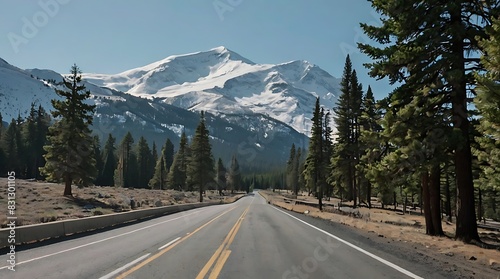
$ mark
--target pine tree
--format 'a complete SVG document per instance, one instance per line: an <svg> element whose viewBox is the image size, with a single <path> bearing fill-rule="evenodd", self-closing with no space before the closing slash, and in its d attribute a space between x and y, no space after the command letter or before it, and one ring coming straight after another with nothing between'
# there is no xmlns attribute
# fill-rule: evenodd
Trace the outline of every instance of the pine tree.
<svg viewBox="0 0 500 279"><path fill-rule="evenodd" d="M377 139L372 135L380 132L383 128L376 122L382 117L376 107L376 101L370 86L369 86L363 99L362 112L360 119L360 126L361 130L360 139L360 162L357 166L357 170L360 175L360 186L365 197L367 206L371 209L371 204L372 186L370 181L366 177L366 169L370 162L369 160L363 159L366 154L366 150L376 148L380 143L373 139Z"/></svg>
<svg viewBox="0 0 500 279"><path fill-rule="evenodd" d="M34 140L37 135L36 122L37 114L34 103L31 103L30 112L23 126L23 135L25 150L25 158L24 158L26 165L26 178L32 178L36 177L37 169L36 159L37 157Z"/></svg>
<svg viewBox="0 0 500 279"><path fill-rule="evenodd" d="M378 27L362 24L362 28L367 35L383 47L359 44L360 49L376 61L368 64L371 76L379 78L388 77L391 83L403 83L391 98L393 105L398 106L409 115L414 114L411 110L422 107L426 110L419 117L424 118L426 113L438 110L453 120L453 134L440 137L450 137L449 147L453 149L457 188L457 209L456 238L468 242L473 240L480 241L476 222L470 131L467 90L474 82L471 70L481 68L478 59L474 57L478 49L477 40L484 36L485 25L489 25L491 18L498 15L497 1L462 1L457 0L441 2L429 1L390 1L374 0L371 5L383 16L382 26ZM420 100L422 106L411 98Z"/></svg>
<svg viewBox="0 0 500 279"><path fill-rule="evenodd" d="M295 144L292 144L289 155L289 158L287 162L286 171L286 177L288 189L289 189L295 193L298 185L298 172L297 163L298 159L297 157Z"/></svg>
<svg viewBox="0 0 500 279"><path fill-rule="evenodd" d="M114 177L114 173L117 166L117 160L115 152L116 150L115 144L116 140L110 133L103 149L103 156L102 156L104 163L101 174L101 186L115 186Z"/></svg>
<svg viewBox="0 0 500 279"><path fill-rule="evenodd" d="M118 152L118 160L117 167L115 171L114 178L115 186L128 188L133 187L134 183L134 176L137 176L134 172L135 166L135 157L133 153L132 146L134 141L132 136L130 132L128 132L121 141Z"/></svg>
<svg viewBox="0 0 500 279"><path fill-rule="evenodd" d="M16 120L15 138L17 153L17 166L19 171L15 173L18 177L22 177L26 178L27 160L27 154L24 137L23 136L23 128L26 124L23 118L19 114Z"/></svg>
<svg viewBox="0 0 500 279"><path fill-rule="evenodd" d="M165 164L167 171L170 170L171 167L173 163L174 157L174 146L170 139L167 139L164 148L162 152L164 157L165 163Z"/></svg>
<svg viewBox="0 0 500 279"><path fill-rule="evenodd" d="M35 130L36 130L35 136L32 140L33 147L35 154L34 156L35 160L35 173L34 175L37 180L43 178L40 172L40 168L44 166L46 162L44 157L45 153L44 147L47 142L47 136L51 122L51 117L40 104L37 109L36 118L36 126Z"/></svg>
<svg viewBox="0 0 500 279"><path fill-rule="evenodd" d="M333 142L332 135L333 131L330 125L331 116L329 111L326 113L322 112L323 116L324 115L322 124L323 134L323 163L325 167L324 171L326 178L324 182L325 188L323 189L326 196L329 201L333 193L333 184L328 183L328 174L331 173L331 166L330 161L333 155Z"/></svg>
<svg viewBox="0 0 500 279"><path fill-rule="evenodd" d="M481 167L481 171L479 181L482 190L488 198L489 207L486 213L491 218L498 218L500 215L496 209L498 200L498 193L500 193L500 152L500 63L498 60L500 53L500 20L494 18L492 28L487 31L490 38L486 40L481 41L480 44L484 51L481 60L487 71L486 73L476 75L478 82L477 96L473 102L481 114L479 121L478 129L483 135L476 138L479 143L478 157Z"/></svg>
<svg viewBox="0 0 500 279"><path fill-rule="evenodd" d="M153 176L149 182L148 184L152 189L156 189L157 188L161 190L165 189L165 188L167 184L167 180L168 172L167 172L164 158L163 154L162 154L156 164L155 169Z"/></svg>
<svg viewBox="0 0 500 279"><path fill-rule="evenodd" d="M73 65L70 72L70 76L64 79L63 83L67 91L56 89L56 93L66 100L52 100L51 102L55 110L51 113L57 120L55 124L49 128L48 139L49 144L44 147L45 151L47 152L44 156L47 164L40 170L50 181L64 181L65 185L64 195L69 196L73 195L71 185L74 183L79 186L85 186L90 184L96 175L95 160L92 150L92 139L89 127L92 123L95 106L84 103L90 96L90 92L85 90L85 86L81 84L81 72L77 66Z"/></svg>
<svg viewBox="0 0 500 279"><path fill-rule="evenodd" d="M241 190L242 184L242 177L239 164L235 155L233 155L231 160L231 164L229 170L229 172L227 178L227 184L232 193L237 190Z"/></svg>
<svg viewBox="0 0 500 279"><path fill-rule="evenodd" d="M294 170L297 174L297 181L296 188L294 189L294 193L297 197L299 191L304 187L304 176L302 175L304 167L303 156L303 149L299 147L297 150L296 154L296 158L294 166Z"/></svg>
<svg viewBox="0 0 500 279"><path fill-rule="evenodd" d="M137 165L138 167L136 172L137 178L137 187L142 188L146 188L148 184L151 179L154 168L152 155L148 144L145 138L141 137L138 142L135 153L137 157Z"/></svg>
<svg viewBox="0 0 500 279"><path fill-rule="evenodd" d="M307 187L315 193L318 199L319 209L322 210L323 187L326 182L326 166L324 162L323 145L323 116L321 113L319 98L317 97L312 120L311 137L309 143L309 148L304 170L304 175Z"/></svg>
<svg viewBox="0 0 500 279"><path fill-rule="evenodd" d="M362 113L362 103L363 95L362 86L358 81L356 71L352 69L352 65L349 57L347 55L341 82L341 94L334 109L334 122L337 128L337 143L334 149L332 148L332 153L329 172L330 174L328 181L338 186L341 193L345 193L348 200L353 200L355 207L357 204L359 187L358 186L359 175L356 170L356 165L359 163L360 153L359 139L360 135L360 120Z"/></svg>
<svg viewBox="0 0 500 279"><path fill-rule="evenodd" d="M93 146L95 162L95 167L97 171L97 174L94 180L94 185L98 185L101 186L102 184L102 172L104 165L104 161L102 157L102 153L101 149L100 140L98 135L94 135L93 140Z"/></svg>
<svg viewBox="0 0 500 279"><path fill-rule="evenodd" d="M222 196L224 190L225 191L227 188L227 183L226 176L227 174L226 169L221 158L218 159L216 174L216 181L217 189L220 195Z"/></svg>
<svg viewBox="0 0 500 279"><path fill-rule="evenodd" d="M199 190L200 202L203 202L203 193L207 185L208 184L213 182L215 176L214 161L209 140L209 132L205 125L205 117L203 112L201 111L200 122L195 132L191 145L191 152L189 162L187 168L187 176L188 180L187 183L192 187Z"/></svg>
<svg viewBox="0 0 500 279"><path fill-rule="evenodd" d="M169 188L179 190L186 190L187 168L189 158L190 150L189 152L188 140L184 131L181 136L178 152L175 154L173 162L168 174L167 180Z"/></svg>
<svg viewBox="0 0 500 279"><path fill-rule="evenodd" d="M158 153L155 141L153 141L152 150L151 149L153 164L155 167L157 163L159 158L158 157Z"/></svg>
<svg viewBox="0 0 500 279"><path fill-rule="evenodd" d="M19 164L18 149L17 145L16 136L18 128L16 120L12 119L6 130L3 134L3 151L5 155L6 169L9 171L15 171L16 174L22 172Z"/></svg>

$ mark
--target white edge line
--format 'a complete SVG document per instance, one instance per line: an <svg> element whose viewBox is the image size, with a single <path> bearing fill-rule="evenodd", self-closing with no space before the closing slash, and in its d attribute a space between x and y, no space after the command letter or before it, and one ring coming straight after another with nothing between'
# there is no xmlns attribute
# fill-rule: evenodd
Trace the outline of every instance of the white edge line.
<svg viewBox="0 0 500 279"><path fill-rule="evenodd" d="M117 269L110 273L99 278L100 279L107 279L112 277L120 273L124 270L127 269L132 266L146 258L151 254L149 253L145 255L144 255L129 263Z"/></svg>
<svg viewBox="0 0 500 279"><path fill-rule="evenodd" d="M60 254L81 248L102 242L130 234L162 224L183 218L187 216L195 214L199 212L204 209L199 209L188 214L184 214L181 216L171 219L156 223L153 224L148 226L139 228L134 230L117 235L106 238L92 242L84 244L64 250L63 250L42 256L16 263L16 266L45 258ZM0 267L0 270L8 268L10 266L2 266L4 267ZM182 212L178 212L181 213L182 215Z"/></svg>
<svg viewBox="0 0 500 279"><path fill-rule="evenodd" d="M382 258L371 253L355 245L336 236L326 231L316 227L290 214L273 206L270 207L297 220L298 221L303 223L333 238L366 255L404 274L412 278L419 279L424 279L424 278L414 274L407 270Z"/></svg>
<svg viewBox="0 0 500 279"><path fill-rule="evenodd" d="M169 246L174 243L180 239L180 237L178 237L173 240L162 246L157 249L160 250L161 250Z"/></svg>

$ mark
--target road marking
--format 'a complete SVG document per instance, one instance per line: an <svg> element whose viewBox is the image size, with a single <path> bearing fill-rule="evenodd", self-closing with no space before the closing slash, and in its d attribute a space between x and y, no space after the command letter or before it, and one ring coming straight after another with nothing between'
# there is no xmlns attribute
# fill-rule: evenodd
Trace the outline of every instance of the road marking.
<svg viewBox="0 0 500 279"><path fill-rule="evenodd" d="M121 267L106 275L99 278L100 279L108 279L118 274L124 270L143 260L143 259L148 257L151 254L149 253L145 255L144 255L129 263Z"/></svg>
<svg viewBox="0 0 500 279"><path fill-rule="evenodd" d="M239 218L226 237L223 242L215 252L206 264L199 273L195 279L203 279L206 275L216 260L217 260L213 269L209 277L211 279L217 278L221 271L231 251L228 249L241 225L244 218L253 202L253 198L252 201L245 210Z"/></svg>
<svg viewBox="0 0 500 279"><path fill-rule="evenodd" d="M316 227L290 214L273 206L270 207L284 214L289 216L294 219L327 235L337 240L358 251L384 264L410 277L416 279L424 279L419 276L414 274L407 270L382 258L371 253L355 245L336 236L326 231Z"/></svg>
<svg viewBox="0 0 500 279"><path fill-rule="evenodd" d="M219 259L215 265L211 274L210 273L209 279L216 279L220 273L231 252L230 250L225 250L222 254Z"/></svg>
<svg viewBox="0 0 500 279"><path fill-rule="evenodd" d="M78 249L95 244L99 243L116 238L130 234L146 229L162 224L183 218L187 216L195 214L201 211L202 209L189 213L172 219L171 219L157 223L144 227L124 233L96 241L88 243L71 248L64 250L56 252L42 256L34 258L24 261L16 263L16 265L19 265L46 258L60 254ZM0 270L4 269L9 267L10 266L5 266L0 268Z"/></svg>
<svg viewBox="0 0 500 279"><path fill-rule="evenodd" d="M238 206L233 206L235 207L230 208L201 226L199 227L191 233L189 235L185 236L176 242L157 253L152 256L146 260L135 266L123 273L116 277L116 279L122 279L133 273L159 257L170 250L177 245L190 237L222 216L231 211L235 209Z"/></svg>
<svg viewBox="0 0 500 279"><path fill-rule="evenodd" d="M179 237L177 237L177 238L160 247L159 246L158 250L161 250L169 246L181 238Z"/></svg>

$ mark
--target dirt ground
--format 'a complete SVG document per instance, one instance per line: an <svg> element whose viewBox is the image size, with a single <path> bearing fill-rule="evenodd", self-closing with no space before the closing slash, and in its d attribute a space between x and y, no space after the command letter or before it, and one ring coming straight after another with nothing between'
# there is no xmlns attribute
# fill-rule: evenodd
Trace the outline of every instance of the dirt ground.
<svg viewBox="0 0 500 279"><path fill-rule="evenodd" d="M433 237L425 234L425 221L424 216L404 214L390 210L358 208L354 214L348 215L330 207L325 207L323 211L311 206L296 204L290 201L285 201L285 197L280 194L269 191L261 191L264 197L273 204L285 209L332 221L373 234L373 238L382 241L390 240L410 247L414 247L415 251L442 263L443 269L448 269L455 274L460 274L462 278L500 278L500 250L484 249L477 246L454 240L455 224L443 222L443 229L448 237ZM500 232L478 229L482 241L500 247ZM296 199L317 202L314 197L300 196ZM337 205L338 201L332 199L331 203Z"/></svg>
<svg viewBox="0 0 500 279"><path fill-rule="evenodd" d="M103 187L95 186L84 188L73 187L73 198L63 197L64 185L55 183L39 182L15 179L16 190L15 194L16 209L15 213L17 226L49 222L59 220L80 218L92 216L160 206L190 203L195 203L199 201L199 192L183 192L172 190L132 189L113 187ZM6 178L0 178L0 227L6 227L8 206L7 201L8 184ZM229 203L242 195L241 193L227 196L220 196L214 191L207 191L203 201L220 201L224 203Z"/></svg>

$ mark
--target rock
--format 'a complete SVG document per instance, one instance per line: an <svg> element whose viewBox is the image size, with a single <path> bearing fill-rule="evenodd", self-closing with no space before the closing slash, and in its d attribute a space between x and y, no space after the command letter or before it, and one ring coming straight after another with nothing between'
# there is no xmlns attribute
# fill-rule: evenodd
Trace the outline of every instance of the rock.
<svg viewBox="0 0 500 279"><path fill-rule="evenodd" d="M131 199L130 202L131 209L135 209L136 207L136 203L134 199Z"/></svg>
<svg viewBox="0 0 500 279"><path fill-rule="evenodd" d="M492 259L489 260L489 265L491 269L498 271L500 271L500 263Z"/></svg>
<svg viewBox="0 0 500 279"><path fill-rule="evenodd" d="M304 211L304 214L309 214L309 212L311 211L308 210Z"/></svg>
<svg viewBox="0 0 500 279"><path fill-rule="evenodd" d="M163 204L161 200L157 200L155 203L156 208L157 207L159 207L163 206Z"/></svg>
<svg viewBox="0 0 500 279"><path fill-rule="evenodd" d="M378 234L378 237L382 237L383 239L384 235L380 234Z"/></svg>
<svg viewBox="0 0 500 279"><path fill-rule="evenodd" d="M454 253L452 252L448 252L444 254L447 256L451 256L450 257L454 256Z"/></svg>
<svg viewBox="0 0 500 279"><path fill-rule="evenodd" d="M477 260L477 258L473 256L472 256L468 259L473 261Z"/></svg>

